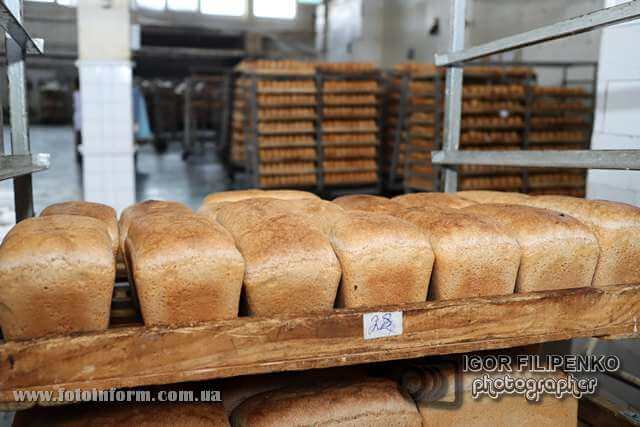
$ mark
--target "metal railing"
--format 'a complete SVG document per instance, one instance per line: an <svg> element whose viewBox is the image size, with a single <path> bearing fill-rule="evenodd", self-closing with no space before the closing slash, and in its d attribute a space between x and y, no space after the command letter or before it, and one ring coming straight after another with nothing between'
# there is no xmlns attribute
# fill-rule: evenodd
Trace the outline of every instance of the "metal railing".
<svg viewBox="0 0 640 427"><path fill-rule="evenodd" d="M470 164L479 165L497 165L527 167L535 167L640 170L640 150L575 150L538 152L498 151L467 152L459 150L461 115L463 69L459 64L476 59L557 39L640 18L640 0L633 0L621 5L604 9L544 27L494 41L464 50L466 0L451 0L451 26L450 53L435 55L435 65L448 67L446 80L445 105L445 136L442 150L433 153L432 160L434 164L442 164L444 168L444 190L450 192L457 191L458 177L456 165Z"/></svg>

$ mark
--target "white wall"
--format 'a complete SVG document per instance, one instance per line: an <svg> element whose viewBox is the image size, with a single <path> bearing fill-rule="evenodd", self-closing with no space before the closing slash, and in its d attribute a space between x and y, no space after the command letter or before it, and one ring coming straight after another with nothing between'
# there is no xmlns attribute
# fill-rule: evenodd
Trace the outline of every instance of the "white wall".
<svg viewBox="0 0 640 427"><path fill-rule="evenodd" d="M594 133L592 141L592 149L640 149L640 51L637 46L637 42L640 38L640 21L603 29L600 53L600 67L598 83L598 95ZM594 170L589 172L588 183L588 197L615 200L640 205L640 171L610 171ZM608 5L613 5L614 1L607 1Z"/></svg>
<svg viewBox="0 0 640 427"><path fill-rule="evenodd" d="M330 38L329 60L348 60L373 61L386 68L406 60L408 50L414 48L417 61L432 62L434 53L448 49L450 0L332 0L329 8L335 8L329 23ZM547 0L468 0L467 44L477 44L538 27L595 10L602 6L602 0L575 0L569 1ZM600 32L595 32L547 44L543 46L528 48L504 59L523 60L598 60ZM353 3L362 3L361 12L365 18L362 32L354 35L347 27L355 20L349 12ZM560 76L542 72L542 83L553 84ZM429 35L429 30L437 19L439 23L439 33ZM352 53L346 52L345 47L351 41L353 45Z"/></svg>

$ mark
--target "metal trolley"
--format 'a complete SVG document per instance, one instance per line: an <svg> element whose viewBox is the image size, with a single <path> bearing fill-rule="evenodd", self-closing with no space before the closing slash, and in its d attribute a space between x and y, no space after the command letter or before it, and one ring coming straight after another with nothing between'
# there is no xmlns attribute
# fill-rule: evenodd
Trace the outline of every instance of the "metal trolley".
<svg viewBox="0 0 640 427"><path fill-rule="evenodd" d="M432 158L433 163L444 165L444 190L448 192L456 191L458 184L457 165L495 165L529 167L599 169L621 169L640 170L640 150L610 150L522 151L488 151L476 152L459 150L459 143L461 124L462 87L463 73L462 63L499 53L537 44L593 30L599 28L635 19L640 17L640 0L634 0L618 6L600 10L578 17L467 49L464 49L465 21L466 0L451 0L451 30L450 53L435 55L435 65L448 67L446 79L445 100L445 133L442 150L434 152Z"/></svg>
<svg viewBox="0 0 640 427"><path fill-rule="evenodd" d="M6 33L6 54L9 91L11 150L10 154L4 152L3 132L0 132L0 180L13 179L16 221L20 221L34 215L32 179L31 174L47 169L49 165L49 154L31 154L28 126L27 92L25 70L26 54L43 54L43 39L33 39L26 31L22 24L23 18L23 0L6 0L0 3L0 25ZM0 114L0 131L3 127L2 113Z"/></svg>

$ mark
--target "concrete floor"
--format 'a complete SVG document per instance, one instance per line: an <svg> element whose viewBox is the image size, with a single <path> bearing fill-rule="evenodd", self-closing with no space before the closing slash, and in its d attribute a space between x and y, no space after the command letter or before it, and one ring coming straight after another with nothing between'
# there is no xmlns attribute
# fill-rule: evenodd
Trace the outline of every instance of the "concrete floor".
<svg viewBox="0 0 640 427"><path fill-rule="evenodd" d="M138 201L153 199L173 200L185 203L194 209L198 208L203 198L211 192L224 191L232 186L221 163L216 157L212 146L207 147L206 154L191 156L187 162L181 159L182 150L178 143L172 145L166 154L157 154L151 145L141 146L137 155L136 196ZM50 204L63 201L82 199L81 166L75 162L73 135L71 127L50 127L36 126L31 129L32 152L51 153L51 169L33 175L34 201L35 211L39 212ZM0 181L0 239L15 222L12 180ZM5 140L8 145L9 135L5 128ZM233 186L243 185L239 182Z"/></svg>

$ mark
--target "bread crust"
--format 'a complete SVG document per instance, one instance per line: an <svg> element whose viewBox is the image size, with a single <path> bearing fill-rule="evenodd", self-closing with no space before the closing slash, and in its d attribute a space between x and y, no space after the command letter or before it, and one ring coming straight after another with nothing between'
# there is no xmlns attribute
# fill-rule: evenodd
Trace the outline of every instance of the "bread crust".
<svg viewBox="0 0 640 427"><path fill-rule="evenodd" d="M152 326L161 325L180 326L203 322L237 317L244 272L244 261L231 236L221 225L201 215L165 212L146 215L143 221L137 221L130 226L126 244L129 267L133 277L145 324Z"/></svg>
<svg viewBox="0 0 640 427"><path fill-rule="evenodd" d="M415 226L409 222L386 214L358 211L349 211L335 223L331 233L331 242L342 267L342 278L338 296L338 306L350 307L376 306L426 301L434 257L428 238Z"/></svg>
<svg viewBox="0 0 640 427"><path fill-rule="evenodd" d="M368 378L356 381L322 383L303 387L292 387L264 393L247 400L232 412L231 423L234 427L261 427L305 425L338 426L405 427L418 427L422 425L422 421L415 405L411 398L401 392L397 384L393 380Z"/></svg>
<svg viewBox="0 0 640 427"><path fill-rule="evenodd" d="M600 251L596 237L583 223L568 215L546 209L519 205L497 204L479 204L463 209L463 211L478 214L501 225L517 240L522 250L522 256L516 286L516 292L525 292L575 288L591 286Z"/></svg>
<svg viewBox="0 0 640 427"><path fill-rule="evenodd" d="M446 193L432 192L425 192L421 193L414 193L397 196L391 199L392 201L408 207L430 207L461 209L475 204L475 202L464 199L458 196Z"/></svg>
<svg viewBox="0 0 640 427"><path fill-rule="evenodd" d="M175 403L163 402L161 403L99 404L88 404L42 408L38 407L16 413L13 426L18 427L24 427L44 425L55 427L118 427L125 426L148 427L171 427L175 426L188 427L229 427L229 422L220 403Z"/></svg>
<svg viewBox="0 0 640 427"><path fill-rule="evenodd" d="M514 204L518 204L531 198L531 197L525 194L513 192L493 191L473 191L461 191L454 193L457 196L476 203L491 203Z"/></svg>
<svg viewBox="0 0 640 427"><path fill-rule="evenodd" d="M148 200L132 205L124 209L121 214L118 225L119 226L120 248L123 255L124 255L125 243L130 226L139 219L143 219L148 215L155 213L166 212L174 212L188 214L192 213L191 209L182 203L170 201Z"/></svg>
<svg viewBox="0 0 640 427"><path fill-rule="evenodd" d="M342 196L334 199L333 202L346 210L358 210L372 212L390 213L398 209L398 205L386 197L362 194L358 194L356 195L352 195Z"/></svg>
<svg viewBox="0 0 640 427"><path fill-rule="evenodd" d="M442 209L431 207L409 209L398 212L398 216L416 225L429 237L435 256L435 262L431 281L429 298L436 300L510 294L514 292L521 256L521 250L516 240L501 226L480 216L453 209Z"/></svg>
<svg viewBox="0 0 640 427"><path fill-rule="evenodd" d="M333 308L341 272L339 263L328 239L321 230L313 226L303 216L294 214L283 207L280 200L260 199L250 199L225 205L217 212L217 219L231 234L246 263L244 282L247 303L250 314L261 316L272 316L280 314L291 313L299 314L317 311L327 311Z"/></svg>
<svg viewBox="0 0 640 427"><path fill-rule="evenodd" d="M527 200L527 205L554 210L574 217L588 226L597 238L601 253L594 276L593 287L599 287L622 284L634 284L640 282L640 219L640 209L629 204L600 200L588 200L566 196L536 196Z"/></svg>
<svg viewBox="0 0 640 427"><path fill-rule="evenodd" d="M112 293L115 279L115 260L112 250L112 241L103 222L94 218L76 215L52 215L24 220L16 225L6 236L0 247L0 323L6 340L18 340L73 333L104 330L108 327Z"/></svg>
<svg viewBox="0 0 640 427"><path fill-rule="evenodd" d="M119 232L116 211L112 207L98 203L82 201L69 201L50 205L41 212L40 216L61 215L77 215L91 217L99 220L103 222L107 228L107 231L112 241L114 256L117 254L119 243Z"/></svg>
<svg viewBox="0 0 640 427"><path fill-rule="evenodd" d="M297 190L271 190L250 189L246 190L234 190L209 194L203 201L203 205L211 203L230 202L234 202L257 198L268 198L284 200L311 199L320 200L320 198L314 194L309 192Z"/></svg>

